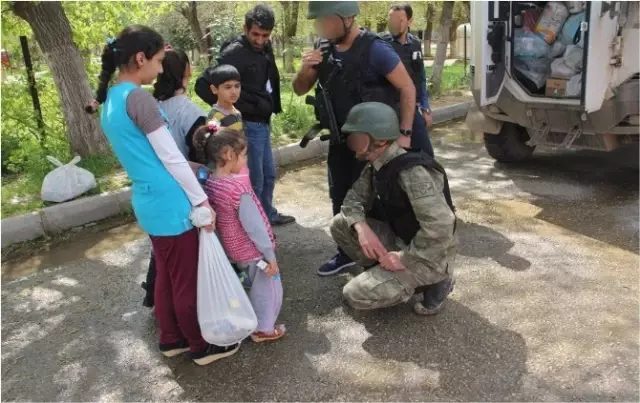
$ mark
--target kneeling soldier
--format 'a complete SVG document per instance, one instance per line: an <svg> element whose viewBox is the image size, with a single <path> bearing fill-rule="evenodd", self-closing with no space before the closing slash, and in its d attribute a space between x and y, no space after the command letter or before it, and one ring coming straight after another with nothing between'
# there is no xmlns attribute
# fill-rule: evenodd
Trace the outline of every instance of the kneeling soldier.
<svg viewBox="0 0 640 403"><path fill-rule="evenodd" d="M425 153L401 148L394 142L400 135L398 119L393 109L383 103L366 102L354 106L349 113L341 132L348 133L347 144L357 157L368 162L361 175L347 194L339 214L335 216L331 225L331 234L335 241L354 261L366 269L343 288L343 296L353 308L364 310L386 307L408 301L414 293L424 293L424 301L415 304L414 311L419 314L431 315L439 312L453 287L451 263L456 253L455 223L456 219L445 171L439 164Z"/></svg>

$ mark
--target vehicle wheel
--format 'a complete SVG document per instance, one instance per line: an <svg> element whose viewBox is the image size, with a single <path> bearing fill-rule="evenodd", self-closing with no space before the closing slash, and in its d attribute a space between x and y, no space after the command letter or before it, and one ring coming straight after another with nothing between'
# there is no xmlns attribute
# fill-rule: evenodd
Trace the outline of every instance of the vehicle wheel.
<svg viewBox="0 0 640 403"><path fill-rule="evenodd" d="M500 162L511 163L524 161L530 158L535 148L525 143L530 139L526 129L513 123L505 122L499 134L494 134L484 133L484 142L486 150L491 157Z"/></svg>

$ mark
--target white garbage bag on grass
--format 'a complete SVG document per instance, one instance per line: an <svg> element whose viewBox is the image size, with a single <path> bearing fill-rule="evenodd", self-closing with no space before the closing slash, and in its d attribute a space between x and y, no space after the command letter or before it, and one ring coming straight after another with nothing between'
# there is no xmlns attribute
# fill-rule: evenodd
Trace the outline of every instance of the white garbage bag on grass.
<svg viewBox="0 0 640 403"><path fill-rule="evenodd" d="M221 346L228 346L240 342L257 329L257 318L250 301L236 273L232 267L215 233L201 229L199 237L199 248L197 298L197 305L198 319L203 339L209 343ZM193 224L199 227L211 223L212 219L210 210L202 206L193 210L191 217Z"/></svg>
<svg viewBox="0 0 640 403"><path fill-rule="evenodd" d="M58 167L47 174L44 179L41 190L41 198L43 201L56 202L64 202L75 198L96 187L96 183L95 176L90 172L75 165L82 159L78 156L74 157L67 165L63 164L58 160L50 155L45 158Z"/></svg>

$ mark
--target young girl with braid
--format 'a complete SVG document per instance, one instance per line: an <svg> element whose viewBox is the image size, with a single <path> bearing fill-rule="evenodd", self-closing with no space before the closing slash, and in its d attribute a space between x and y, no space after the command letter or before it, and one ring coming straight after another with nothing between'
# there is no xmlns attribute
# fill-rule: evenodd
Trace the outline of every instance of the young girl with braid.
<svg viewBox="0 0 640 403"><path fill-rule="evenodd" d="M150 235L156 262L155 311L159 326L159 349L166 356L170 357L189 351L194 362L199 365L205 365L233 354L238 350L239 344L227 347L211 345L202 338L197 316L198 231L193 226L189 217L193 207L200 206L210 208L209 201L183 154L179 150L168 128L166 119L152 95L140 86L152 83L163 70L162 62L165 55L163 38L154 30L143 26L131 26L124 29L115 39L109 40L103 51L99 86L95 99L87 108L87 112L95 112L99 104L104 104L101 113L101 126L116 155L132 182L132 206L139 224L144 231ZM112 75L118 70L116 83L108 89ZM213 231L213 223L205 229Z"/></svg>
<svg viewBox="0 0 640 403"><path fill-rule="evenodd" d="M258 319L258 329L250 336L254 342L277 340L285 335L285 326L275 324L281 308L283 295L282 286L275 254L275 239L268 219L259 201L250 184L239 174L246 165L247 143L243 133L228 127L220 128L217 120L211 120L207 125L200 128L194 133L194 146L198 155L212 162L214 171L205 184L205 191L217 214L216 230L229 259L241 269L247 271L251 284L249 296ZM265 260L268 265L260 267Z"/></svg>

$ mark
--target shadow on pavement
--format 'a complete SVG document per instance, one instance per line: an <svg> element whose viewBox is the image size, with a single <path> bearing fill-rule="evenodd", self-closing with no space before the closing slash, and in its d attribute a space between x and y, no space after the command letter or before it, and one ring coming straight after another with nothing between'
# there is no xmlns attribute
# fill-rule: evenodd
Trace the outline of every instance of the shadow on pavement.
<svg viewBox="0 0 640 403"><path fill-rule="evenodd" d="M639 250L639 192L638 147L626 147L610 152L580 151L536 152L531 160L515 164L501 164L488 157L482 145L471 142L448 143L445 149L436 148L436 156L448 172L454 203L466 200L490 202L504 200L525 199L540 210L536 213L535 218L571 231L637 254Z"/></svg>
<svg viewBox="0 0 640 403"><path fill-rule="evenodd" d="M638 201L639 188L638 149L626 147L608 153L588 151L540 155L534 155L533 159L524 164L506 166L496 162L495 167L512 179L518 188L536 197L531 203L542 209L535 217L569 230L638 254L639 232L640 228L638 224L640 205Z"/></svg>
<svg viewBox="0 0 640 403"><path fill-rule="evenodd" d="M527 348L523 337L515 332L495 326L475 312L456 301L450 300L442 313L434 317L421 317L409 312L405 304L383 310L371 312L359 312L350 309L346 310L355 320L361 322L371 335L363 344L363 349L377 359L410 362L433 373L429 380L407 377L403 392L396 400L492 401L512 400L521 389L521 379L526 372Z"/></svg>
<svg viewBox="0 0 640 403"><path fill-rule="evenodd" d="M526 259L509 252L515 244L505 236L489 227L474 223L469 222L465 222L459 219L457 224L458 248L458 254L469 257L480 258L487 257L492 259L499 264L504 267L514 271L523 271L531 268L531 263Z"/></svg>
<svg viewBox="0 0 640 403"><path fill-rule="evenodd" d="M277 231L279 247L278 252L286 297L279 320L286 324L290 336L276 343L259 345L247 341L236 356L205 367L197 367L186 356L164 359L157 351L156 323L153 312L141 306L143 291L139 285L146 273L150 245L146 239L127 244L94 260L84 259L65 267L64 273L53 268L33 276L2 284L2 400L33 401L65 400L69 401L122 400L137 401L184 400L268 401L273 400L309 400L308 390L315 389L313 400L331 400L338 390L313 386L325 382L312 365L310 357L330 352L332 344L322 332L310 330L309 318L320 317L340 306L340 278L320 279L315 274L315 266L332 254L334 245L323 228L306 228L296 224Z"/></svg>

